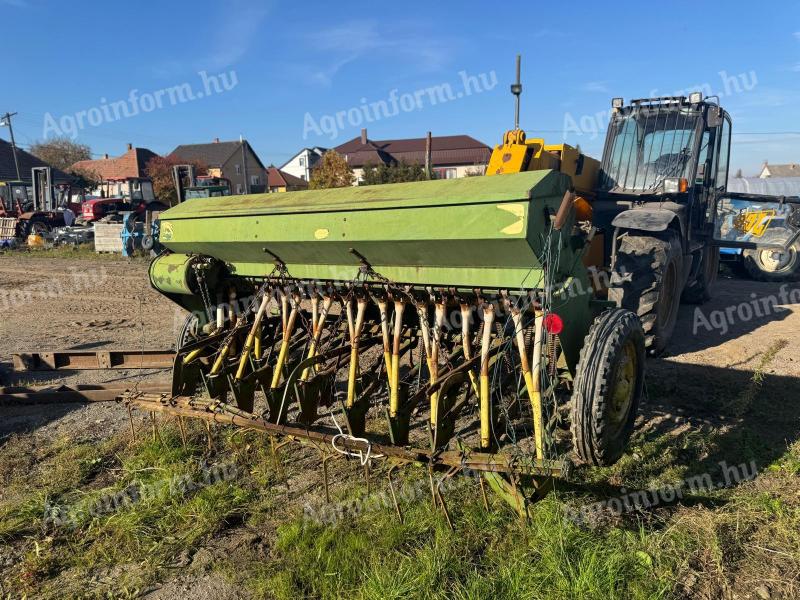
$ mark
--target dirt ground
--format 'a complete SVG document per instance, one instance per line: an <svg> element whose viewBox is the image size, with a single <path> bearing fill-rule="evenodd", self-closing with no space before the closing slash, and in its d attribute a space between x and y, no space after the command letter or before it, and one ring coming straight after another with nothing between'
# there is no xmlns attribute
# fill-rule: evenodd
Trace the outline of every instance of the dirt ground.
<svg viewBox="0 0 800 600"><path fill-rule="evenodd" d="M13 352L64 349L171 349L184 313L149 287L146 261L105 258L76 261L60 258L2 255L0 265L0 386L125 382L167 380L168 370L14 373L10 359ZM648 396L670 397L674 400L644 403L638 429L658 428L667 423L675 429L706 427L720 431L737 424L707 408L696 410L697 399L709 396L709 388L736 389L750 381L753 373L763 370L800 396L800 304L790 302L800 298L800 283L781 285L749 281L727 272L720 279L715 298L697 311L695 306L682 305L673 341L665 355L648 363ZM100 440L128 425L126 410L113 402L84 405L0 406L0 453L6 438L12 433L30 435L34 445L68 435L75 438ZM210 599L247 597L247 593L231 585L213 572L166 581L162 587L151 590L151 598L197 597ZM800 413L796 406L786 422L764 434L776 445L776 453L797 438L800 431ZM766 363L763 355L778 344L779 357ZM763 310L773 295L778 306Z"/></svg>

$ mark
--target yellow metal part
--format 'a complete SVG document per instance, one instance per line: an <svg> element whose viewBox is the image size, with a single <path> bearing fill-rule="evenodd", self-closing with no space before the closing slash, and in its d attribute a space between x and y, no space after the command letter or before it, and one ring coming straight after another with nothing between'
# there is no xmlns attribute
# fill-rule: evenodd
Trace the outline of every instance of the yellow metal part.
<svg viewBox="0 0 800 600"><path fill-rule="evenodd" d="M567 144L546 144L543 138L528 138L523 130L509 130L504 135L502 144L495 146L485 173L490 176L528 171L553 169L562 172L570 177L576 191L584 196L593 194L596 186L600 162L581 153L578 149Z"/></svg>
<svg viewBox="0 0 800 600"><path fill-rule="evenodd" d="M399 365L403 318L405 303L402 299L397 299L394 303L395 308L394 313L395 318L394 327L394 333L392 353L392 362L390 374L390 417L396 417L399 409L399 392L400 370Z"/></svg>
<svg viewBox="0 0 800 600"><path fill-rule="evenodd" d="M494 325L495 312L494 307L491 303L486 303L483 310L484 316L483 334L481 344L480 396L480 434L481 448L489 448L491 444L491 395L489 383L489 353L491 336Z"/></svg>
<svg viewBox="0 0 800 600"><path fill-rule="evenodd" d="M255 340L258 336L262 319L270 302L270 296L265 293L253 323L242 350L238 368L235 376L236 380L241 380L243 376L249 356Z"/></svg>
<svg viewBox="0 0 800 600"><path fill-rule="evenodd" d="M347 408L352 408L355 402L356 390L356 380L358 375L360 338L363 327L365 312L368 301L364 298L358 298L357 303L357 313L354 320L352 309L352 302L348 302L346 308L348 325L351 343L351 355L349 369L348 387L346 405Z"/></svg>
<svg viewBox="0 0 800 600"><path fill-rule="evenodd" d="M745 211L736 216L733 223L735 229L740 232L745 234L750 233L755 237L759 237L763 236L771 222L777 214L775 210L758 210L754 211Z"/></svg>
<svg viewBox="0 0 800 600"><path fill-rule="evenodd" d="M275 389L279 387L283 369L287 356L291 338L299 309L300 299L296 296L291 299L291 308L287 318L285 307L289 302L286 294L283 294L281 299L282 309L282 315L285 319L285 323L281 345L279 352L277 363L274 370L270 388Z"/></svg>
<svg viewBox="0 0 800 600"><path fill-rule="evenodd" d="M531 369L525 344L521 313L515 306L512 310L512 317L515 328L515 337L520 357L520 362L523 373L523 377L532 407L534 422L534 439L537 458L544 459L544 439L540 386L540 365L542 336L541 332L543 320L541 313L537 313L535 323L536 332L533 353L535 369L535 376Z"/></svg>

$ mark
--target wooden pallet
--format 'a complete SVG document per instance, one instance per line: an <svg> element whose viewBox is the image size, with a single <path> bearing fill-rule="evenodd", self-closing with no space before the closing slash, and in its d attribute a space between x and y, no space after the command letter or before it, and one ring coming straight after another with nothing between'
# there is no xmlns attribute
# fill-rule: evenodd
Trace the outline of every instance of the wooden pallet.
<svg viewBox="0 0 800 600"><path fill-rule="evenodd" d="M97 253L106 252L116 252L121 253L123 248L121 234L123 229L123 225L118 223L94 223L94 238L95 250Z"/></svg>
<svg viewBox="0 0 800 600"><path fill-rule="evenodd" d="M14 239L16 236L17 218L0 218L0 240L7 240Z"/></svg>

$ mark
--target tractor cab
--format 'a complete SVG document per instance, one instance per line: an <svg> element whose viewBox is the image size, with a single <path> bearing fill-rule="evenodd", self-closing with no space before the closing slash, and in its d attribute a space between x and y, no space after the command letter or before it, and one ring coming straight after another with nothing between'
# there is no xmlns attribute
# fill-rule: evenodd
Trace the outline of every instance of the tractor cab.
<svg viewBox="0 0 800 600"><path fill-rule="evenodd" d="M680 233L690 250L703 246L712 227L710 217L718 196L724 192L727 184L731 129L730 115L715 101L696 92L687 96L665 97L634 100L626 106L621 98L614 98L598 182L595 210L600 223L622 228L651 230L655 227L662 230L672 227Z"/></svg>
<svg viewBox="0 0 800 600"><path fill-rule="evenodd" d="M5 181L0 183L0 218L17 217L24 212L30 210L33 194L32 187L23 181Z"/></svg>

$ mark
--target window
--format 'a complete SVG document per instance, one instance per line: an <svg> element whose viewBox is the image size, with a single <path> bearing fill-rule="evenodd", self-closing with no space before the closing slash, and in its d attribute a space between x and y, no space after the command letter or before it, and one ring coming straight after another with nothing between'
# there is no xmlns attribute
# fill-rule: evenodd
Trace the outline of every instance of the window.
<svg viewBox="0 0 800 600"><path fill-rule="evenodd" d="M719 189L725 189L727 185L729 155L730 133L731 128L730 121L726 116L721 131L721 135L718 166L715 185Z"/></svg>
<svg viewBox="0 0 800 600"><path fill-rule="evenodd" d="M300 157L299 160L299 165L301 166L305 166L305 159L304 157Z"/></svg>
<svg viewBox="0 0 800 600"><path fill-rule="evenodd" d="M243 194L243 188L242 184L238 183L236 185L237 194ZM237 166L238 168L238 165Z"/></svg>
<svg viewBox="0 0 800 600"><path fill-rule="evenodd" d="M453 179L457 178L457 168L450 168L440 167L432 169L434 175L436 179Z"/></svg>
<svg viewBox="0 0 800 600"><path fill-rule="evenodd" d="M306 176L304 175L306 174L301 174L300 176L300 180L301 179L305 181Z"/></svg>
<svg viewBox="0 0 800 600"><path fill-rule="evenodd" d="M240 174L241 172L241 168L239 164L235 164L235 172L236 174Z"/></svg>
<svg viewBox="0 0 800 600"><path fill-rule="evenodd" d="M250 179L251 186L252 185L260 185L260 177L257 175L252 175Z"/></svg>

